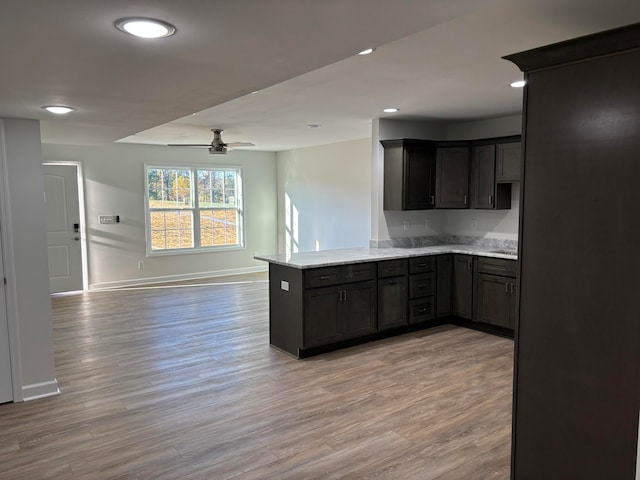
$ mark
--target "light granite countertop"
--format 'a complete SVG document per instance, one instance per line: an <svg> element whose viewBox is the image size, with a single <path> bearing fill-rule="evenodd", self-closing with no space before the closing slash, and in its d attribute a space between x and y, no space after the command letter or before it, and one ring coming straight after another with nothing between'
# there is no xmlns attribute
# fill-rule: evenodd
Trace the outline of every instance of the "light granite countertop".
<svg viewBox="0 0 640 480"><path fill-rule="evenodd" d="M290 267L301 269L376 261L451 253L455 253L517 260L517 252L474 245L451 244L453 245L442 245L418 247L392 247L376 248L366 247L319 251L295 253L290 255L283 254L267 255L255 255L255 259Z"/></svg>

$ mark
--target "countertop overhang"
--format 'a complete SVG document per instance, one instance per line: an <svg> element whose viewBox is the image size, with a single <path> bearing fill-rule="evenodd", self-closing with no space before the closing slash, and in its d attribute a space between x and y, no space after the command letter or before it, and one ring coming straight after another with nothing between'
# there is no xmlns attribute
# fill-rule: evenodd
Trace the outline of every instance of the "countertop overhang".
<svg viewBox="0 0 640 480"><path fill-rule="evenodd" d="M398 247L374 248L368 247L353 248L295 253L289 255L285 254L265 255L255 255L254 259L285 266L302 269L339 265L361 263L424 256L445 254L449 253L475 255L479 256L517 260L517 253L473 245L438 245L436 246L414 247Z"/></svg>

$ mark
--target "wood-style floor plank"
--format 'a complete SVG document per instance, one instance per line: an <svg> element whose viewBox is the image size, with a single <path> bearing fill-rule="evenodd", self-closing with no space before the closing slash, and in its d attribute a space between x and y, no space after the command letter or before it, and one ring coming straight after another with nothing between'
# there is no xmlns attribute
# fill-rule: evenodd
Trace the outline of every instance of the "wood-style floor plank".
<svg viewBox="0 0 640 480"><path fill-rule="evenodd" d="M437 327L298 361L268 346L268 289L264 273L162 286L52 297L57 378L63 394L26 403L0 405L0 479L58 480L339 479L503 480L509 478L513 341L454 326Z"/></svg>

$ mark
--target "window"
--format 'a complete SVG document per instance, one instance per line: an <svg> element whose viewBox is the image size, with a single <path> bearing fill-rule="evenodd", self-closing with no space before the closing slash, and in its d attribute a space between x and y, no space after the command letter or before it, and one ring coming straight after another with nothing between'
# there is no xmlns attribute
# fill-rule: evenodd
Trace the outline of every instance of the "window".
<svg viewBox="0 0 640 480"><path fill-rule="evenodd" d="M146 166L147 218L147 254L165 252L194 251L243 246L242 215L242 186L240 169L230 167L211 169L198 168Z"/></svg>

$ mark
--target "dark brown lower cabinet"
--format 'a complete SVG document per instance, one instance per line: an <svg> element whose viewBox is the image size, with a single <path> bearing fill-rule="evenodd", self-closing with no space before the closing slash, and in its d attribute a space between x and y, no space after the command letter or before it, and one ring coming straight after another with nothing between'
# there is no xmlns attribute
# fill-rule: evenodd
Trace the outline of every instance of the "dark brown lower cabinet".
<svg viewBox="0 0 640 480"><path fill-rule="evenodd" d="M477 258L472 255L444 254L302 269L274 264L269 265L269 296L270 342L272 346L300 358L343 345L343 341L366 337L382 332L385 336L404 327L426 325L437 318L456 317L472 321L478 314L481 322L513 328L513 305L505 307L501 295L506 290L511 292L511 285L515 284L516 262L492 258ZM512 275L507 284L495 282L501 277ZM479 275L473 280L476 267Z"/></svg>
<svg viewBox="0 0 640 480"><path fill-rule="evenodd" d="M476 314L474 320L480 322L506 328L513 329L515 320L515 291L515 278L490 275L480 273L476 277Z"/></svg>
<svg viewBox="0 0 640 480"><path fill-rule="evenodd" d="M407 312L407 276L393 277L378 279L378 330L384 330L405 325L408 323Z"/></svg>
<svg viewBox="0 0 640 480"><path fill-rule="evenodd" d="M453 315L466 319L471 320L473 315L473 256L469 255L454 254L453 259Z"/></svg>
<svg viewBox="0 0 640 480"><path fill-rule="evenodd" d="M308 348L333 343L342 340L366 335L376 332L376 294L374 281L368 281L316 289L309 289L305 293L304 347Z"/></svg>

